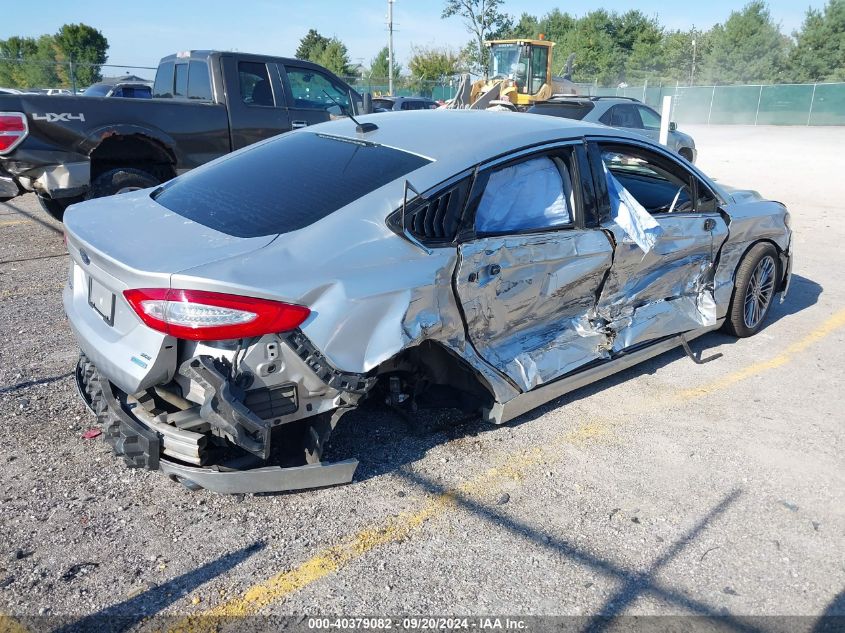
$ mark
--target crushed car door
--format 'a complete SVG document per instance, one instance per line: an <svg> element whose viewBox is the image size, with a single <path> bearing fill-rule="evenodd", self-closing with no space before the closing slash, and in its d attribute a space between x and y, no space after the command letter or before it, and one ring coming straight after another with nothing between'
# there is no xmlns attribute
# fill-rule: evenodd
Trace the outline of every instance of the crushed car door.
<svg viewBox="0 0 845 633"><path fill-rule="evenodd" d="M605 336L593 328L588 321L601 283L611 264L613 249L607 235L596 226L585 226L584 199L594 202L594 196L585 196L580 177L589 171L583 149L569 145L498 163L478 172L466 214L473 228L469 237L461 240L455 286L464 316L468 337L481 356L525 392L597 359L607 357Z"/></svg>
<svg viewBox="0 0 845 633"><path fill-rule="evenodd" d="M605 330L613 340L612 351L616 352L666 336L713 325L716 321L716 307L713 295L713 281L716 257L728 233L727 224L717 209L715 197L696 176L673 158L633 142L615 142L590 144L593 169L602 171L607 183L610 216L602 219L602 227L612 233L616 245L613 265L602 289L596 307L596 318L604 321ZM651 227L638 231L644 225Z"/></svg>

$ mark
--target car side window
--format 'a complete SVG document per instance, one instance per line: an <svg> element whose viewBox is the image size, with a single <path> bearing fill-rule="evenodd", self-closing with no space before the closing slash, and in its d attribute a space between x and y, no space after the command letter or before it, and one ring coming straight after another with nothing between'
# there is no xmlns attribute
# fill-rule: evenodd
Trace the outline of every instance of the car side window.
<svg viewBox="0 0 845 633"><path fill-rule="evenodd" d="M185 62L181 64L177 64L175 68L175 82L174 97L187 97L188 75L188 66Z"/></svg>
<svg viewBox="0 0 845 633"><path fill-rule="evenodd" d="M188 98L192 100L212 101L212 93L208 64L203 61L189 61Z"/></svg>
<svg viewBox="0 0 845 633"><path fill-rule="evenodd" d="M605 125L610 126L612 125L613 116L613 112L616 106L614 106L609 109L599 118L599 122Z"/></svg>
<svg viewBox="0 0 845 633"><path fill-rule="evenodd" d="M637 106L638 111L644 128L650 130L660 130L661 118L653 109L643 106Z"/></svg>
<svg viewBox="0 0 845 633"><path fill-rule="evenodd" d="M308 68L285 67L287 74L294 106L298 108L308 108L325 110L338 115L342 114L341 108L336 104L340 104L345 108L350 109L349 96L344 87L334 81L322 72Z"/></svg>
<svg viewBox="0 0 845 633"><path fill-rule="evenodd" d="M168 61L160 65L156 74L153 91L154 98L173 98L174 62Z"/></svg>
<svg viewBox="0 0 845 633"><path fill-rule="evenodd" d="M623 188L643 207L652 215L670 212L688 212L694 209L691 186L692 182L691 175L681 167L658 155L643 149L625 146L609 145L602 147L601 156L607 170L609 189Z"/></svg>
<svg viewBox="0 0 845 633"><path fill-rule="evenodd" d="M637 110L633 105L621 104L613 107L612 122L612 126L621 128L642 129L643 123Z"/></svg>
<svg viewBox="0 0 845 633"><path fill-rule="evenodd" d="M241 98L245 104L255 106L274 106L273 92L266 64L257 62L238 62L239 83Z"/></svg>
<svg viewBox="0 0 845 633"><path fill-rule="evenodd" d="M574 196L568 161L562 158L543 156L506 166L491 173L487 182L476 212L475 223L476 232L480 234L492 234L541 230L572 225L574 214Z"/></svg>

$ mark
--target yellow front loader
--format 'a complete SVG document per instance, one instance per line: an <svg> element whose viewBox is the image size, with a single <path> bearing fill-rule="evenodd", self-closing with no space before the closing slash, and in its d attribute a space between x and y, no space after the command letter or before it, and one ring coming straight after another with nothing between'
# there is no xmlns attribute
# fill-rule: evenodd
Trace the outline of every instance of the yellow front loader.
<svg viewBox="0 0 845 633"><path fill-rule="evenodd" d="M519 110L524 110L535 102L545 100L556 94L577 94L576 88L570 77L571 72L572 54L567 62L567 71L563 77L553 75L553 42L545 40L541 37L536 40L513 39L488 41L484 43L490 48L487 79L478 80L472 84L468 101L463 107L482 109L492 106L503 105Z"/></svg>

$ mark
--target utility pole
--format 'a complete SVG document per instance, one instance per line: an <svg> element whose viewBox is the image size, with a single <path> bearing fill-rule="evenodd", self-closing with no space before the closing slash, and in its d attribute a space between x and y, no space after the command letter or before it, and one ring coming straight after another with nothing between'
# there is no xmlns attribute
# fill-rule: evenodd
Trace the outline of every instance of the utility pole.
<svg viewBox="0 0 845 633"><path fill-rule="evenodd" d="M388 30L389 34L388 49L388 67L389 89L389 93L393 96L394 90L393 65L393 6L394 0L388 0Z"/></svg>

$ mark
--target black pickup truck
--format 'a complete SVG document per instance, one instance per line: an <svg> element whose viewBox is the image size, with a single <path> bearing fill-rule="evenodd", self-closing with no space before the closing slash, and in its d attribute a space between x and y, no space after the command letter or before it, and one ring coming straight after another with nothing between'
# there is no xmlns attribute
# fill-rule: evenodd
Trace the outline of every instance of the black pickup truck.
<svg viewBox="0 0 845 633"><path fill-rule="evenodd" d="M45 210L60 220L66 207L73 202L156 185L220 156L270 136L341 116L345 110L355 113L362 111L363 98L327 69L307 61L229 52L189 51L162 58L157 71L151 100L35 95L0 95L0 202L34 190Z"/></svg>

